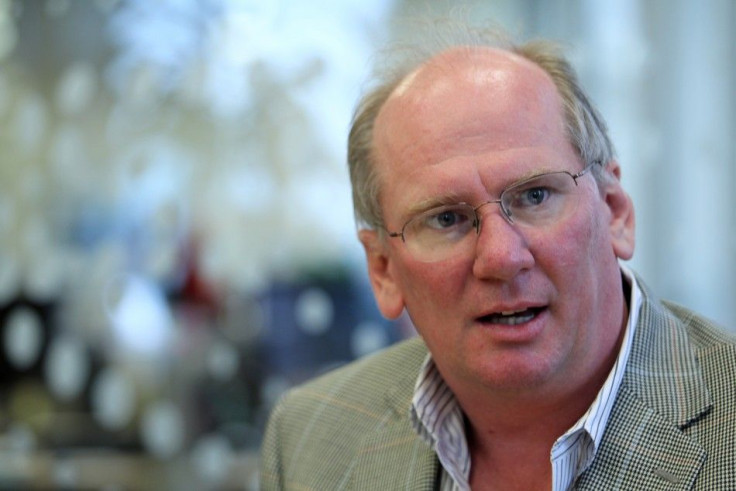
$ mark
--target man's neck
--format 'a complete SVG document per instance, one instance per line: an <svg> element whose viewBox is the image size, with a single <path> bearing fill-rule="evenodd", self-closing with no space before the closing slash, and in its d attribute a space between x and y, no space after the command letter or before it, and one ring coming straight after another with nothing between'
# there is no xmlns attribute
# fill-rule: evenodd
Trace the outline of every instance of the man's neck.
<svg viewBox="0 0 736 491"><path fill-rule="evenodd" d="M540 446L539 453L545 455L548 463L550 450L555 441L576 423L592 405L616 362L626 330L628 319L628 302L623 300L623 319L618 338L607 357L598 364L597 369L581 378L580 384L567 380L541 387L499 392L478 387L467 390L456 387L446 380L453 390L466 418L466 430L469 446L488 451L499 445L508 445L503 455L511 455L512 448L523 448L530 453L535 446Z"/></svg>
<svg viewBox="0 0 736 491"><path fill-rule="evenodd" d="M463 401L458 398L461 407L468 407L470 411L465 411L465 430L471 462L470 486L474 490L547 490L551 488L552 472L550 462L550 453L555 441L576 423L592 404L607 375L606 370L595 382L576 392L565 393L554 399L548 396L519 395L484 405L476 401L463 405ZM472 409L482 407L482 412Z"/></svg>
<svg viewBox="0 0 736 491"><path fill-rule="evenodd" d="M469 480L470 487L475 491L500 490L547 490L551 488L552 473L549 461L549 451L545 442L537 442L535 438L510 441L500 438L494 439L493 448L487 448L480 442L472 438L468 442L472 462Z"/></svg>

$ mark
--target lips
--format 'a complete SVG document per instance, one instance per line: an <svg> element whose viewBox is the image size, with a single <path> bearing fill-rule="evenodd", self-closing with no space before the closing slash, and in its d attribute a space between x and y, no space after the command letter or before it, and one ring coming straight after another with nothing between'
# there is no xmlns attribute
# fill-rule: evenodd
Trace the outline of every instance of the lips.
<svg viewBox="0 0 736 491"><path fill-rule="evenodd" d="M521 310L513 311L504 311L490 314L480 317L478 320L483 323L488 324L493 324L513 326L526 323L532 320L541 312L546 308L544 307L534 307Z"/></svg>

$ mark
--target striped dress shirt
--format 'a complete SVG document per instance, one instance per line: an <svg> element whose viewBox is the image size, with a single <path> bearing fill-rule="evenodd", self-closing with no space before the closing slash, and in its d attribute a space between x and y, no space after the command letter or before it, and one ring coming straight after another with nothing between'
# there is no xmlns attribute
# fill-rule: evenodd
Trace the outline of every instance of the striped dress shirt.
<svg viewBox="0 0 736 491"><path fill-rule="evenodd" d="M470 489L469 482L471 461L464 429L463 413L454 395L443 379L431 357L428 354L417 380L411 406L411 417L415 431L432 446L441 465L441 491L464 491ZM552 491L565 491L572 488L576 479L591 463L601 440L627 364L642 301L640 289L632 272L622 266L622 275L630 286L629 317L623 342L614 365L594 401L582 417L554 443L550 453L550 460L552 468Z"/></svg>

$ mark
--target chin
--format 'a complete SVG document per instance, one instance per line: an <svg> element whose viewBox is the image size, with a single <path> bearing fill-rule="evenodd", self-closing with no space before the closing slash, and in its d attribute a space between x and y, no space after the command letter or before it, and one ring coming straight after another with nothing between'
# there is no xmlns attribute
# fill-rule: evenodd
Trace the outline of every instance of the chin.
<svg viewBox="0 0 736 491"><path fill-rule="evenodd" d="M514 391L539 388L551 380L555 369L549 363L515 360L495 360L491 366L479 367L475 368L473 377L486 387L493 390Z"/></svg>

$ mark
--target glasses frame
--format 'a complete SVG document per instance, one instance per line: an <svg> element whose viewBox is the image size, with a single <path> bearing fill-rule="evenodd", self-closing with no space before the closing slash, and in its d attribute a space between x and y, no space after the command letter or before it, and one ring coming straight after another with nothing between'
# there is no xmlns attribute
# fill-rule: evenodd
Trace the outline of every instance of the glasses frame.
<svg viewBox="0 0 736 491"><path fill-rule="evenodd" d="M474 215L473 227L476 231L476 235L480 235L481 221L481 217L478 211L486 205L494 203L498 204L503 216L510 224L514 223L513 218L510 212L503 203L503 197L508 190L522 185L530 181L546 175L557 174L563 173L569 175L577 187L579 178L589 173L593 166L600 163L600 161L594 161L579 172L574 174L565 170L545 172L537 174L533 176L516 181L504 188L500 194L498 199L486 201L476 206L470 205L464 202L457 203L457 205L468 205L472 208ZM415 219L419 215L415 215L405 222L400 231L392 232L387 229L385 229L390 238L395 238L400 237L403 243L406 243L404 232L409 223Z"/></svg>

